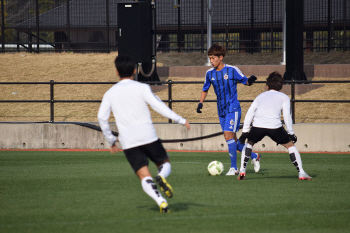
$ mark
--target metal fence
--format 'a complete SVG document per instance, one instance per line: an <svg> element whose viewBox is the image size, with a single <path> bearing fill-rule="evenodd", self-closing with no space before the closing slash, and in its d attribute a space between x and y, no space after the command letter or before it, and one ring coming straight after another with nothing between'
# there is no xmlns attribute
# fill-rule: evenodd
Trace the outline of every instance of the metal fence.
<svg viewBox="0 0 350 233"><path fill-rule="evenodd" d="M50 89L50 99L42 100L0 100L0 107L2 103L46 103L50 105L50 114L48 122L55 122L55 107L54 107L56 103L100 103L102 100L55 100L55 86L60 85L79 85L83 84L90 85L96 85L115 84L115 82L56 82L52 80L49 82L0 82L0 86L3 85L48 85ZM334 83L339 84L346 83L350 83L350 80L346 80L318 81L296 81L293 80L289 81L285 81L285 85L291 85L291 111L292 115L293 123L295 123L295 113L296 108L295 103L300 103L304 102L311 103L350 103L350 100L306 100L296 99L295 90L295 85L301 84L322 83ZM168 94L168 98L161 101L168 103L169 108L172 109L174 103L198 103L200 100L181 100L173 98L173 85L180 85L203 84L203 82L197 81L177 81L167 80L169 81L157 82L143 82L148 84L157 85L167 85ZM243 103L246 102L253 102L253 100L238 100ZM265 84L267 83L262 81L258 81L253 84ZM205 100L205 102L216 102L216 100ZM170 119L168 123L173 123ZM347 109L348 107L343 108Z"/></svg>
<svg viewBox="0 0 350 233"><path fill-rule="evenodd" d="M283 0L218 0L212 1L212 8L208 11L208 0L202 0L156 0L156 18L157 52L189 52L198 51L205 52L207 47L207 16L210 11L212 19L212 43L219 43L225 46L229 52L254 53L283 51L283 17L284 13ZM1 33L0 40L1 52L27 51L32 52L59 52L63 51L86 52L109 52L118 49L117 16L117 4L120 0L58 0L54 1L42 0L1 0ZM304 0L304 20L304 50L308 52L327 51L350 51L350 0ZM121 0L126 3L131 0Z"/></svg>

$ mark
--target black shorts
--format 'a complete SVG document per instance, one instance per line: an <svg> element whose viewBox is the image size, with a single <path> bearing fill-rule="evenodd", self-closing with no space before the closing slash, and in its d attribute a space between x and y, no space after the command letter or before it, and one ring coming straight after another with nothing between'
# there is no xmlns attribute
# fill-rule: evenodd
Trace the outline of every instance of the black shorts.
<svg viewBox="0 0 350 233"><path fill-rule="evenodd" d="M162 162L168 158L168 155L163 146L159 138L158 140L152 143L124 150L124 153L135 173L141 168L148 165L149 163L149 159L156 164L162 163Z"/></svg>
<svg viewBox="0 0 350 233"><path fill-rule="evenodd" d="M250 131L249 133L248 140L249 141L255 144L256 143L260 141L266 136L268 136L274 141L278 144L285 144L291 141L291 140L289 137L289 135L286 130L282 127L275 129L260 128L256 127L253 126Z"/></svg>

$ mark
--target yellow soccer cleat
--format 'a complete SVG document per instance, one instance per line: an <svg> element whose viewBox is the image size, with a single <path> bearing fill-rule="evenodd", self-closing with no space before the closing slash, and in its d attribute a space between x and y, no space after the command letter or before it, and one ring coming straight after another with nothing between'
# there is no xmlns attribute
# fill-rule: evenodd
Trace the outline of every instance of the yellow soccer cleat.
<svg viewBox="0 0 350 233"><path fill-rule="evenodd" d="M160 187L161 192L162 192L169 198L171 198L173 195L173 189L169 183L167 183L166 179L159 175L158 174L155 178L155 179L157 183Z"/></svg>
<svg viewBox="0 0 350 233"><path fill-rule="evenodd" d="M159 207L160 209L161 214L162 213L169 213L170 211L168 205L168 203L164 202L163 201Z"/></svg>

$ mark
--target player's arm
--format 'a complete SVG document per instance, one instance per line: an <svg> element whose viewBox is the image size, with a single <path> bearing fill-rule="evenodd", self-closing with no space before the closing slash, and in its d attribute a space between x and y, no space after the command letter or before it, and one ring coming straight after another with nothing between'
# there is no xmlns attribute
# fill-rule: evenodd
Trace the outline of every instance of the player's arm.
<svg viewBox="0 0 350 233"><path fill-rule="evenodd" d="M246 144L245 143L245 140L248 138L250 129L250 126L253 120L255 113L255 112L257 108L257 104L256 100L254 100L247 112L244 120L244 124L243 126L242 133L239 139L242 145Z"/></svg>
<svg viewBox="0 0 350 233"><path fill-rule="evenodd" d="M289 97L286 96L283 101L282 108L284 122L286 126L288 134L290 135L290 139L294 142L292 143L296 143L297 139L296 135L294 134L293 127L293 123L291 114L290 101Z"/></svg>
<svg viewBox="0 0 350 233"><path fill-rule="evenodd" d="M235 79L241 83L246 84L244 85L250 86L257 80L256 76L252 75L248 78L238 69L240 68L235 67L233 72L235 73L233 75L234 79Z"/></svg>
<svg viewBox="0 0 350 233"><path fill-rule="evenodd" d="M111 112L111 105L109 100L105 95L102 100L98 113L98 120L102 131L105 138L109 144L111 148L114 146L117 139L112 133L110 129L108 120Z"/></svg>
<svg viewBox="0 0 350 233"><path fill-rule="evenodd" d="M198 113L202 113L201 109L203 108L203 103L207 96L208 92L209 91L202 91L201 93L200 102L198 103L197 112Z"/></svg>
<svg viewBox="0 0 350 233"><path fill-rule="evenodd" d="M185 125L188 128L186 129L190 129L190 126L188 121L177 114L173 111L157 96L151 91L150 87L148 87L144 92L144 98L147 103L157 112L165 117L173 120L177 123Z"/></svg>

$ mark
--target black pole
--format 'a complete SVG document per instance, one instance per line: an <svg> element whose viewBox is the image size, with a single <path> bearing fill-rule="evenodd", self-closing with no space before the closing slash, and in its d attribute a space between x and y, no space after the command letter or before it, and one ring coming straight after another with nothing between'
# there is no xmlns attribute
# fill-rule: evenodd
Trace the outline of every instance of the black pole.
<svg viewBox="0 0 350 233"><path fill-rule="evenodd" d="M54 80L50 80L50 122L54 122Z"/></svg>
<svg viewBox="0 0 350 233"><path fill-rule="evenodd" d="M168 80L168 105L171 110L172 108L172 80ZM170 118L168 122L171 123L172 123L172 121Z"/></svg>
<svg viewBox="0 0 350 233"><path fill-rule="evenodd" d="M292 121L294 125L295 123L295 82L296 81L292 80L291 87L291 107Z"/></svg>
<svg viewBox="0 0 350 233"><path fill-rule="evenodd" d="M273 0L271 0L271 13L270 17L271 25L270 38L271 36L270 41L271 45L270 46L271 49L270 52L274 52L273 42L274 42L273 32L274 30L273 25L274 27L273 22L274 17L273 19L274 12L272 11L274 10L273 5Z"/></svg>
<svg viewBox="0 0 350 233"><path fill-rule="evenodd" d="M251 0L251 33L250 31L251 37L250 47L249 49L251 54L253 54L254 40L254 0Z"/></svg>
<svg viewBox="0 0 350 233"><path fill-rule="evenodd" d="M346 2L348 0L343 0L343 50L344 52L347 51L346 46L347 45L346 41L347 43L346 38L346 19L347 13L346 15L347 11L346 12L347 7Z"/></svg>
<svg viewBox="0 0 350 233"><path fill-rule="evenodd" d="M107 34L106 39L107 41L106 45L107 53L111 52L110 51L109 35L110 30L109 17L109 2L110 1L106 0L106 32Z"/></svg>
<svg viewBox="0 0 350 233"><path fill-rule="evenodd" d="M68 39L67 44L67 49L70 50L70 5L69 0L67 0L67 41Z"/></svg>
<svg viewBox="0 0 350 233"><path fill-rule="evenodd" d="M201 53L204 53L205 50L204 45L204 0L201 0Z"/></svg>
<svg viewBox="0 0 350 233"><path fill-rule="evenodd" d="M2 44L2 53L5 53L5 24L4 9L4 0L1 0L1 16L2 14L1 20L2 24L1 22L1 34L2 40L1 38Z"/></svg>
<svg viewBox="0 0 350 233"><path fill-rule="evenodd" d="M37 53L41 52L40 51L39 46L40 42L39 44L39 40L40 34L39 36L40 31L39 24L39 0L36 0L36 35L37 33L36 37L37 41L36 40L37 48Z"/></svg>
<svg viewBox="0 0 350 233"><path fill-rule="evenodd" d="M327 16L328 20L328 39L327 37L328 43L328 47L327 51L330 52L331 50L331 30L332 32L331 27L332 22L331 15L331 0L328 0L328 18Z"/></svg>
<svg viewBox="0 0 350 233"><path fill-rule="evenodd" d="M178 9L178 26L177 41L178 52L181 52L181 47L180 49L181 44L180 40L181 36L180 37L181 31L181 14L180 10L181 6L180 0L178 0L179 5L177 9Z"/></svg>

